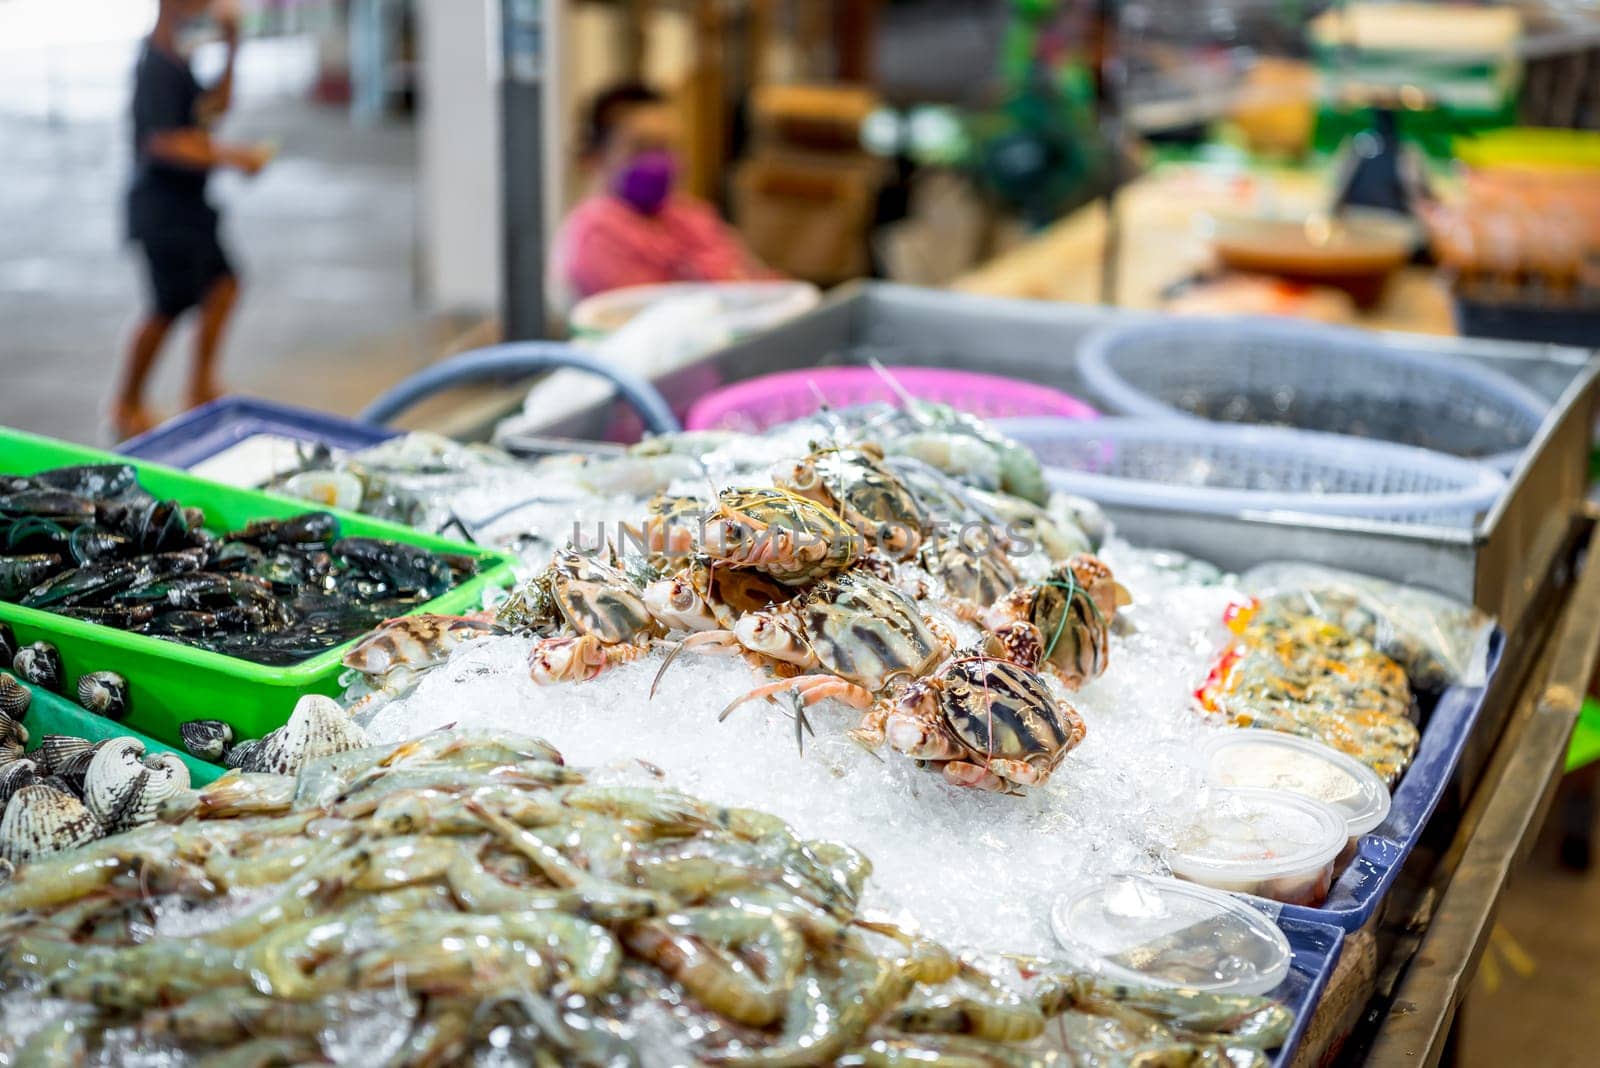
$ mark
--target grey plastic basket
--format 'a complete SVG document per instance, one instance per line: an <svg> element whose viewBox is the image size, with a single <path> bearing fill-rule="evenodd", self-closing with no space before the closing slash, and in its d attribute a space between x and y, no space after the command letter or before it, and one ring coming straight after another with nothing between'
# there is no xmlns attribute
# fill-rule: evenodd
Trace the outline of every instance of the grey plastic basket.
<svg viewBox="0 0 1600 1068"><path fill-rule="evenodd" d="M1196 418L1337 433L1426 448L1510 470L1537 431L1549 406L1543 398L1509 377L1474 363L1365 332L1272 319L1146 319L1105 328L1085 340L1080 366L1084 379L1109 411L1127 416Z"/></svg>
<svg viewBox="0 0 1600 1068"><path fill-rule="evenodd" d="M1087 497L1102 504L1220 514L1281 511L1379 519L1399 523L1453 527L1470 526L1477 515L1492 506L1504 489L1505 477L1487 465L1412 447L1287 428L1218 425L1197 420L1111 418L1089 421L1027 418L997 421L1000 430L1036 452L1051 489Z"/></svg>

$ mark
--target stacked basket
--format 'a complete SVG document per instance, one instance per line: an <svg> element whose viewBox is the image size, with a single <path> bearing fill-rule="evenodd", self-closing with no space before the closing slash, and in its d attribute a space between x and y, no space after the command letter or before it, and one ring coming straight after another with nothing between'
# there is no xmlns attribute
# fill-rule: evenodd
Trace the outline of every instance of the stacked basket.
<svg viewBox="0 0 1600 1068"><path fill-rule="evenodd" d="M1217 514L1296 512L1430 525L1469 526L1498 500L1510 472L1542 424L1548 402L1511 378L1463 357L1373 334L1275 319L1219 318L1210 320L1143 318L1120 321L1090 337L1081 354L1080 375L1107 411L1124 418L1101 419L1084 401L1046 386L983 374L932 367L826 367L768 375L735 383L703 396L688 413L687 428L756 432L809 414L824 404L836 408L914 398L941 403L996 421L1039 454L1053 487L1118 507L1172 508Z"/></svg>
<svg viewBox="0 0 1600 1068"><path fill-rule="evenodd" d="M1172 507L1215 513L1290 511L1432 525L1469 526L1502 494L1508 473L1537 432L1549 404L1523 385L1485 366L1363 332L1266 319L1142 319L1109 327L1087 340L1079 366L1084 379L1109 410L1126 418L1081 425L1042 420L1012 421L1007 430L1038 451L1056 488L1124 507Z"/></svg>

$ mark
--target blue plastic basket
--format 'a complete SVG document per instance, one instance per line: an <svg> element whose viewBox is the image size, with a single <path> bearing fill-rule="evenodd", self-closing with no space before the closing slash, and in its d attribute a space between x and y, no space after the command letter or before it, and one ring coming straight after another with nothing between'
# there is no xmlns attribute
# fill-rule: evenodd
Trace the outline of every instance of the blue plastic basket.
<svg viewBox="0 0 1600 1068"><path fill-rule="evenodd" d="M1274 1058L1274 1065L1289 1065L1293 1062L1342 952L1345 932L1327 924L1280 916L1277 922L1289 941L1292 954L1290 972L1283 984L1269 994L1294 1012L1295 1021L1289 1035Z"/></svg>
<svg viewBox="0 0 1600 1068"><path fill-rule="evenodd" d="M225 397L174 417L150 431L125 442L116 449L121 454L186 470L255 437L285 438L311 446L322 444L334 450L359 451L396 435L395 430L326 413L251 398Z"/></svg>
<svg viewBox="0 0 1600 1068"><path fill-rule="evenodd" d="M1037 453L1052 489L1087 497L1104 505L1223 514L1282 511L1378 519L1406 523L1470 526L1504 491L1505 477L1486 465L1402 445L1286 428L1226 425L1196 420L1152 419L1104 419L1087 422L1033 418L998 421L999 428Z"/></svg>
<svg viewBox="0 0 1600 1068"><path fill-rule="evenodd" d="M1359 930L1376 913L1438 806L1482 710L1487 690L1499 668L1504 637L1497 632L1490 645L1487 679L1483 687L1449 687L1439 697L1424 726L1416 754L1393 793L1390 813L1383 823L1359 841L1356 856L1334 882L1327 900L1318 908L1284 905L1279 917L1333 925L1347 931Z"/></svg>
<svg viewBox="0 0 1600 1068"><path fill-rule="evenodd" d="M1126 415L1280 425L1305 430L1338 433L1420 447L1478 461L1508 472L1539 429L1549 402L1510 377L1461 357L1363 331L1266 318L1169 319L1152 317L1109 326L1087 338L1080 352L1079 368L1086 383L1109 412Z"/></svg>

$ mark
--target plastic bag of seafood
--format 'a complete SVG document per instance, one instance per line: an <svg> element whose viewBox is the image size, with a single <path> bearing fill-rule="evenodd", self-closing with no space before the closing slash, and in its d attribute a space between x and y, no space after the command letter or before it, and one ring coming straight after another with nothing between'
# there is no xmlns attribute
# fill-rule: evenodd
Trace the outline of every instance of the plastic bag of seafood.
<svg viewBox="0 0 1600 1068"><path fill-rule="evenodd" d="M990 968L950 952L902 922L861 912L858 903L872 864L847 844L802 838L785 822L758 810L720 807L668 788L601 786L542 740L482 731L437 733L401 744L336 754L306 765L297 776L233 775L166 800L159 823L23 866L0 892L0 1002L0 1055L10 1062L71 1063L155 1054L242 1063L344 1062L358 1044L368 1062L403 1064L511 1063L597 1065L652 1063L744 1065L917 1063L951 1057L970 1064L1067 1065L1048 1030L1097 1063L1222 1063L1260 1066L1289 1033L1293 1014L1265 998L1122 985L1039 961Z"/></svg>
<svg viewBox="0 0 1600 1068"><path fill-rule="evenodd" d="M1242 576L1243 587L1261 600L1281 602L1286 609L1327 620L1364 639L1404 666L1413 684L1422 690L1441 690L1450 685L1480 686L1485 684L1494 620L1474 607L1435 592L1351 572L1304 563L1278 562L1257 565Z"/></svg>

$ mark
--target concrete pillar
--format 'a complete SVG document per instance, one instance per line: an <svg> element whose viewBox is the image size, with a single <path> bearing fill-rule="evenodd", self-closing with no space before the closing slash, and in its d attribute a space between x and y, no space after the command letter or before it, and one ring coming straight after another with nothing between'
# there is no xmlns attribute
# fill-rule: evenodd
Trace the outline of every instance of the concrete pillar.
<svg viewBox="0 0 1600 1068"><path fill-rule="evenodd" d="M434 310L493 313L500 307L502 274L501 205L502 156L499 112L499 0L418 0L420 68L420 106L418 147L420 232L422 236L424 299Z"/></svg>

